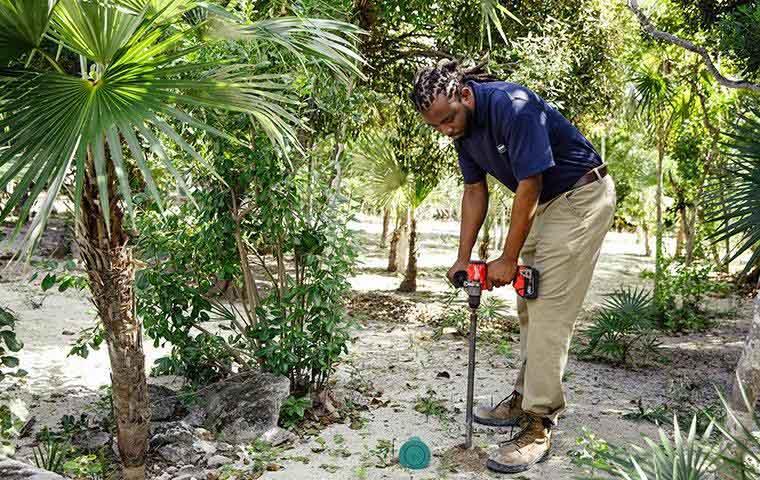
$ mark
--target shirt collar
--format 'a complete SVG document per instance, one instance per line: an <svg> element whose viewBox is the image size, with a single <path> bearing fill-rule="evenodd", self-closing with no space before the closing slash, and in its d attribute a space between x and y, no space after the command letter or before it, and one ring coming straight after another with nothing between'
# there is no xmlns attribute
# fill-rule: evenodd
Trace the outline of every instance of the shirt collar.
<svg viewBox="0 0 760 480"><path fill-rule="evenodd" d="M478 127L487 125L487 117L488 111L487 98L483 91L483 87L481 84L474 81L468 81L467 84L473 91L475 99L475 108L473 114L474 126Z"/></svg>

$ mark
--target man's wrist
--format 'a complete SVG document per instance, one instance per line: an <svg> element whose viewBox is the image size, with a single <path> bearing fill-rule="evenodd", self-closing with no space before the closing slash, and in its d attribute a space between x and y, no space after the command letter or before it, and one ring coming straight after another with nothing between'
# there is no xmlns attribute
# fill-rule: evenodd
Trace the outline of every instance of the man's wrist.
<svg viewBox="0 0 760 480"><path fill-rule="evenodd" d="M509 263L517 264L518 262L518 256L516 256L507 252L504 252L501 256L501 258L505 261Z"/></svg>

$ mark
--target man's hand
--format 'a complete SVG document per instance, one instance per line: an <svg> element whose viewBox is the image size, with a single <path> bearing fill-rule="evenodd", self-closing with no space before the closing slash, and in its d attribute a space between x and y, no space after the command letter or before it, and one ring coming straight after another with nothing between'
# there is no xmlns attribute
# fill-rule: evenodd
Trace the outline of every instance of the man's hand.
<svg viewBox="0 0 760 480"><path fill-rule="evenodd" d="M495 260L488 263L487 269L489 282L495 287L500 287L512 283L517 273L517 269L518 265L516 260L509 260L502 256Z"/></svg>
<svg viewBox="0 0 760 480"><path fill-rule="evenodd" d="M457 262L448 270L447 277L453 285L453 280L454 274L458 271L467 271L469 265L468 261L461 260L457 260Z"/></svg>

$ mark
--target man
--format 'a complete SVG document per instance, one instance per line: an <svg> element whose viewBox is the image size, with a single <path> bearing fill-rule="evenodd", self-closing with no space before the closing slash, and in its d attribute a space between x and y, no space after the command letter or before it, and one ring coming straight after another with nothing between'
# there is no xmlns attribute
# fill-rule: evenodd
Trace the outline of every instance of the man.
<svg viewBox="0 0 760 480"><path fill-rule="evenodd" d="M615 207L614 183L600 157L587 139L565 118L536 94L521 85L497 81L482 74L478 67L466 70L450 60L418 72L410 96L426 123L455 141L465 185L463 197L458 258L447 274L451 280L455 271L465 270L488 208L487 173L515 192L510 225L502 256L488 263L488 279L497 287L512 283L519 263L532 266L540 272L538 298L533 300L518 299L522 367L512 393L495 407L478 407L474 413L475 422L495 426L522 426L521 431L487 460L488 469L511 474L525 470L549 457L552 429L565 406L562 379L575 322L587 291L605 234L611 226Z"/></svg>

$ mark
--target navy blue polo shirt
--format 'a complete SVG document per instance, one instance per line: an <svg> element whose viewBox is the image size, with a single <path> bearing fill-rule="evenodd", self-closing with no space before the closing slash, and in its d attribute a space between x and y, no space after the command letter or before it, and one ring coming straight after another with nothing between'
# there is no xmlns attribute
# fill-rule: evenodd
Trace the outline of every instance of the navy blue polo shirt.
<svg viewBox="0 0 760 480"><path fill-rule="evenodd" d="M543 187L539 200L541 204L568 190L584 174L601 164L602 160L589 141L568 120L536 94L523 86L506 82L490 82L484 83L468 82L475 95L475 106L469 131L455 142L465 183L477 183L490 174L514 192L520 180L543 173Z"/></svg>

